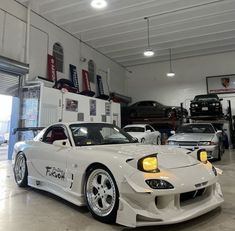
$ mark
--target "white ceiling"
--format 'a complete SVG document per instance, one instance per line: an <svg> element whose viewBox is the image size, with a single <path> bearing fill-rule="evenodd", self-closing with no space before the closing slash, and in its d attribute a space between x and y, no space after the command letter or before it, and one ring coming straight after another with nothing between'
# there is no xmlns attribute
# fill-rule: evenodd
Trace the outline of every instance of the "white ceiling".
<svg viewBox="0 0 235 231"><path fill-rule="evenodd" d="M158 61L169 60L169 48L172 48L172 55L173 59L200 55L217 53L235 50L235 0L108 0L108 8L101 10L95 10L90 7L90 0L32 0L33 9L44 17L48 19L116 61L126 67L141 64ZM147 25L144 17L154 16L150 18L150 41L151 47L157 52L154 58L144 58L143 53L147 45ZM26 4L27 0L19 0L17 1Z"/></svg>

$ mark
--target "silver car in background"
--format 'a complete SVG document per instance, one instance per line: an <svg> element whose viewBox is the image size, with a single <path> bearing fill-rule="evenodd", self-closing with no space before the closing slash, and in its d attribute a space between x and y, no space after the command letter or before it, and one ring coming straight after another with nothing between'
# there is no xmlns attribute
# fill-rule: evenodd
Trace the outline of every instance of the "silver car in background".
<svg viewBox="0 0 235 231"><path fill-rule="evenodd" d="M191 150L200 149L204 149L207 151L208 155L208 159L212 159L221 160L221 157L224 151L222 135L222 131L218 130L215 129L212 124L208 123L195 123L191 124L186 124L179 127L175 134L168 139L168 145L172 145L183 148Z"/></svg>

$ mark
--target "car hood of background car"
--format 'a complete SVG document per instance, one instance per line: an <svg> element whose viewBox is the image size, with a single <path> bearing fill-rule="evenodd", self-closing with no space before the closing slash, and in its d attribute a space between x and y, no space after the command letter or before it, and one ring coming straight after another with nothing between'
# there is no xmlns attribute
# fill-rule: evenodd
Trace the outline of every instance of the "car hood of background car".
<svg viewBox="0 0 235 231"><path fill-rule="evenodd" d="M211 141L214 136L215 135L210 133L205 134L201 133L179 133L177 134L176 134L170 137L168 140L179 141Z"/></svg>
<svg viewBox="0 0 235 231"><path fill-rule="evenodd" d="M93 153L93 152L108 153L108 155L112 155L115 159L119 157L121 158L130 159L132 158L138 160L146 156L153 154L157 154L159 162L159 167L167 169L172 169L184 167L194 165L200 163L196 159L186 154L190 151L179 148L168 146L147 145L141 144L118 144L114 145L110 145L90 146L86 148Z"/></svg>

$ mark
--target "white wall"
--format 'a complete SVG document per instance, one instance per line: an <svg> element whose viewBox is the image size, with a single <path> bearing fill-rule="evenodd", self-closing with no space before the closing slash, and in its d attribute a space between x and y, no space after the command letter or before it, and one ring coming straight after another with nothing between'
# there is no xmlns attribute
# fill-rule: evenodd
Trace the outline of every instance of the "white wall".
<svg viewBox="0 0 235 231"><path fill-rule="evenodd" d="M95 62L97 70L102 70L107 71L108 67L110 70L110 78L109 82L111 91L115 91L122 94L125 94L125 73L124 69L114 62L83 44L81 45L78 39L75 38L51 23L42 18L36 14L32 13L31 16L31 29L30 34L31 38L30 45L30 70L29 79L33 79L38 76L46 77L47 73L47 54L52 54L52 50L54 42L58 42L63 46L64 52L64 73L58 73L58 78L69 78L69 63L77 66L80 83L80 89L81 87L81 69L88 69L88 63L80 63L80 52L87 60L91 59ZM26 20L27 12L25 7L12 0L0 0L0 54L13 59L24 62L25 58L25 45ZM100 72L97 73L102 76L105 90L107 94L106 77L104 73ZM94 84L92 84L92 89L95 90ZM80 50L82 45L82 52Z"/></svg>
<svg viewBox="0 0 235 231"><path fill-rule="evenodd" d="M167 78L166 74L169 70L169 62L156 63L132 67L130 69L134 72L131 74L128 73L127 86L127 92L128 96L132 97L134 103L135 102L141 100L150 99L159 101L167 105L179 105L182 101L187 109L192 98L198 94L207 94L206 83L206 76L211 76L235 73L235 52L231 52L229 53L225 53L205 56L195 57L173 61L173 68L176 74L176 78ZM235 114L235 94L224 94L218 96L232 99L232 105ZM227 107L227 100L224 100L224 107Z"/></svg>

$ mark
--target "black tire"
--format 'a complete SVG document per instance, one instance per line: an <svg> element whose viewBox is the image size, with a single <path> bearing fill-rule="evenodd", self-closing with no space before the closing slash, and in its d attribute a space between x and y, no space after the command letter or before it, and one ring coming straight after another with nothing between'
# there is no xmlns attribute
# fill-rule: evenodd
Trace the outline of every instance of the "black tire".
<svg viewBox="0 0 235 231"><path fill-rule="evenodd" d="M159 135L157 138L157 145L161 145L161 139Z"/></svg>
<svg viewBox="0 0 235 231"><path fill-rule="evenodd" d="M145 143L145 138L142 138L141 141L141 143Z"/></svg>
<svg viewBox="0 0 235 231"><path fill-rule="evenodd" d="M221 157L222 153L221 152L221 148L219 146L218 154L218 158L215 160L220 161L221 161Z"/></svg>
<svg viewBox="0 0 235 231"><path fill-rule="evenodd" d="M27 161L25 156L24 153L18 153L15 160L14 169L13 167L14 177L16 182L19 187L24 187L28 186L28 176ZM20 163L21 161L22 165Z"/></svg>
<svg viewBox="0 0 235 231"><path fill-rule="evenodd" d="M89 210L94 218L104 223L106 223L111 224L116 222L117 211L119 206L119 193L118 188L116 184L116 182L112 174L105 166L101 165L97 165L88 169L85 180L84 186L84 190L86 202ZM102 184L100 183L100 191L97 190L97 194L96 195L93 188L91 193L87 191L91 190L87 188L92 187L91 180L93 179L94 181L93 175L100 172L106 174L108 180L112 179L112 182L107 182L106 184L110 184L110 189L114 190L114 192L115 198L110 200L113 200L112 207L111 205L111 210L106 214L100 215L98 214L99 206L94 208L92 206L92 193L96 196L101 198L97 199L97 203L99 204L98 200L102 201L100 202L102 205L103 196L102 199L99 193L101 190L105 192L104 190L106 190L105 187L101 187ZM97 178L97 185L99 185L98 180L99 175ZM108 197L106 197L106 203L108 203ZM105 194L101 194L104 196L105 198ZM109 190L107 185L107 190Z"/></svg>

